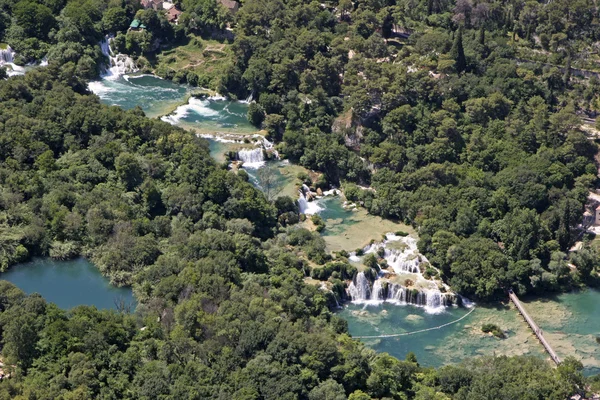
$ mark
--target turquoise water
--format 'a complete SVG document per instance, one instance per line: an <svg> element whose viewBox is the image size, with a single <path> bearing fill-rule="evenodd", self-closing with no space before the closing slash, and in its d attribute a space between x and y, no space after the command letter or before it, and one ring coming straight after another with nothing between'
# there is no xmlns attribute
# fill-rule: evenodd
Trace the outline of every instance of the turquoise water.
<svg viewBox="0 0 600 400"><path fill-rule="evenodd" d="M256 128L247 121L248 104L241 102L227 100L223 97L191 98L186 102L186 98L190 92L189 87L177 84L152 75L124 75L114 79L105 79L98 81L90 82L89 89L94 93L106 104L119 106L125 109L131 109L137 106L141 107L150 118L170 114L162 119L177 126L191 129L195 129L200 133L213 133L246 134L256 132Z"/></svg>
<svg viewBox="0 0 600 400"><path fill-rule="evenodd" d="M483 355L513 355L528 354L547 359L547 355L522 318L512 306L499 303L493 307L476 307L471 314L453 324L424 332L392 338L360 338L366 345L379 352L386 352L402 360L410 352L414 352L422 366L435 367L457 363L467 358ZM534 318L550 344L561 358L572 355L582 361L587 375L600 373L600 345L596 341L596 336L600 336L600 292L593 290L562 294L550 300L523 300L525 307ZM386 303L369 306L349 304L337 313L348 321L349 331L353 336L373 336L411 332L437 327L459 319L472 310L464 308L450 307L440 314L433 315L420 308L412 306L401 306ZM506 332L507 339L499 339L480 331L483 323L494 323Z"/></svg>
<svg viewBox="0 0 600 400"><path fill-rule="evenodd" d="M100 98L103 103L110 105L115 105L125 109L130 109L140 106L149 117L154 117L168 112L184 101L188 92L188 88L160 78L150 75L125 75L114 79L104 79L100 81L90 82L89 86L90 90Z"/></svg>
<svg viewBox="0 0 600 400"><path fill-rule="evenodd" d="M189 129L196 129L199 133L220 134L247 134L255 132L256 128L251 125L247 120L247 115L248 105L240 102L227 100L221 97L210 97L201 99L193 97L189 99L188 103L180 106L172 113L162 118L164 121Z"/></svg>
<svg viewBox="0 0 600 400"><path fill-rule="evenodd" d="M339 196L328 196L318 201L323 210L318 213L325 220L327 229L322 232L322 236L337 236L343 234L347 228L361 222L361 217L354 211L349 208L343 208L343 199ZM346 249L350 251L354 249Z"/></svg>
<svg viewBox="0 0 600 400"><path fill-rule="evenodd" d="M408 352L415 352L421 365L436 366L454 363L471 356L499 354L529 354L546 357L540 345L516 311L503 304L493 308L478 307L463 320L445 327L411 335L392 338L360 339L377 351L384 351L403 359ZM246 120L247 104L229 101L221 98L192 99L186 104L181 105L188 93L188 88L151 76L121 77L113 81L91 82L90 87L106 104L117 105L127 109L139 106L151 117L172 113L163 119L171 123L202 133L231 135L252 133L256 130ZM600 333L600 292L590 291L560 295L550 301L531 300L525 302L526 308L535 318L550 343L561 357L573 354L583 361L587 373L600 373L600 346L595 339ZM81 304L90 304L102 308L115 308L114 299L121 296L128 301L133 301L131 290L111 287L93 266L85 260L60 262L38 260L14 268L0 277L11 281L29 293L36 291L65 309ZM442 314L432 315L417 307L385 304L366 308L350 304L338 313L348 321L351 334L358 336L410 332L437 327L465 316L470 311L462 308L449 308ZM327 221L324 236L334 238L348 232L348 228L360 223L361 217L355 212L343 208L339 198L326 198L319 201L323 209L319 214ZM272 169L274 192L285 187L289 195L295 195L295 174L287 172L283 162L268 162ZM217 161L224 161L224 153L237 145L209 140L211 153ZM497 323L507 334L507 339L498 339L482 333L480 328L483 323ZM258 170L247 169L252 181L259 186Z"/></svg>
<svg viewBox="0 0 600 400"><path fill-rule="evenodd" d="M136 306L131 288L119 288L112 286L93 264L82 258L69 261L56 261L44 258L45 259L35 259L30 262L16 265L12 267L6 272L0 273L0 279L11 282L28 294L39 293L48 301L56 304L63 309L69 309L79 305L88 305L95 306L99 309L117 309L116 302L122 301L126 305L130 305L132 309Z"/></svg>

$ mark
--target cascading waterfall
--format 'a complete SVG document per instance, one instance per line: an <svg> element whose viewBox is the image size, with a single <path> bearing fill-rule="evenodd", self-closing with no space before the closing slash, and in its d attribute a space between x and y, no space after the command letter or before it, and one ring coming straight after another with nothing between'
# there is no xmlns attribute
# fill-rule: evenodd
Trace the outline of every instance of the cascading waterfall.
<svg viewBox="0 0 600 400"><path fill-rule="evenodd" d="M13 63L14 61L14 52L10 46L8 46L4 49L0 49L0 65Z"/></svg>
<svg viewBox="0 0 600 400"><path fill-rule="evenodd" d="M370 299L371 293L370 284L364 273L358 273L353 281L348 288L348 293L353 301L357 302L360 301L365 301Z"/></svg>
<svg viewBox="0 0 600 400"><path fill-rule="evenodd" d="M385 301L400 305L411 305L423 307L429 312L435 313L454 303L454 294L447 293L443 293L438 289L412 289L401 285L388 282L387 286L387 290L384 288L383 279L377 279L371 284L362 271L356 275L355 280L350 283L347 292L353 302L358 303L376 303Z"/></svg>
<svg viewBox="0 0 600 400"><path fill-rule="evenodd" d="M417 242L414 238L408 237L400 237L393 234L389 234L385 236L387 239L382 243L377 243L367 246L364 250L364 254L374 253L378 253L379 249L384 249L384 253L383 257L389 266L393 268L394 272L398 274L407 273L420 273L420 266L422 262L427 263L427 259L418 251ZM401 242L404 248L400 249L388 248L389 242Z"/></svg>
<svg viewBox="0 0 600 400"><path fill-rule="evenodd" d="M312 215L317 213L323 209L318 203L317 201L313 201L313 196L310 189L307 185L303 184L299 191L299 200L298 198L299 212L302 214L308 215Z"/></svg>
<svg viewBox="0 0 600 400"><path fill-rule="evenodd" d="M258 168L264 165L265 161L262 147L251 149L245 149L238 151L237 156L238 160L242 161L245 168Z"/></svg>
<svg viewBox="0 0 600 400"><path fill-rule="evenodd" d="M7 76L21 75L25 73L24 67L19 66L14 63L14 55L16 54L13 49L9 45L4 49L0 49L0 66L11 66L7 70Z"/></svg>
<svg viewBox="0 0 600 400"><path fill-rule="evenodd" d="M390 283L388 287L387 301L402 304L411 304L424 307L431 310L439 309L447 306L453 304L454 294L443 293L438 289L429 289L415 290L402 286L402 285Z"/></svg>
<svg viewBox="0 0 600 400"><path fill-rule="evenodd" d="M428 313L436 313L451 305L457 304L456 294L442 292L438 286L441 282L437 283L433 280L424 278L420 271L420 263L429 261L418 252L415 239L410 237L402 237L389 233L383 243L375 243L363 249L365 254L374 253L385 259L390 267L394 270L393 274L386 268L382 269L373 282L369 281L363 272L359 273L348 287L347 293L353 302L369 304L384 302L384 301L400 305L413 305L425 308ZM407 286L392 282L389 275L400 275L400 279L404 279L403 274L406 278ZM391 242L399 242L392 248L388 248ZM356 255L352 253L351 258L358 259Z"/></svg>
<svg viewBox="0 0 600 400"><path fill-rule="evenodd" d="M112 37L107 35L104 40L100 44L101 48L104 55L109 58L109 66L104 75L105 78L110 78L115 79L122 75L138 71L134 61L132 58L124 54L115 54L111 47Z"/></svg>
<svg viewBox="0 0 600 400"><path fill-rule="evenodd" d="M373 301L379 301L383 299L384 299L384 290L381 279L376 279L373 284L371 299Z"/></svg>
<svg viewBox="0 0 600 400"><path fill-rule="evenodd" d="M274 144L265 138L264 140L263 138L263 146L266 151L270 152L275 159L280 160L280 157L278 151L274 148Z"/></svg>

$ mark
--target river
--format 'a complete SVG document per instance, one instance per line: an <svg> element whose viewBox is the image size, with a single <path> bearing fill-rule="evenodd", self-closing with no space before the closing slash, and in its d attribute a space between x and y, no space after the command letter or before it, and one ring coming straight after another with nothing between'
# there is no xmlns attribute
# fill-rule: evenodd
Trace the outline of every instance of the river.
<svg viewBox="0 0 600 400"><path fill-rule="evenodd" d="M476 306L475 310L448 306L442 313L431 314L416 306L385 303L378 305L348 304L337 314L347 320L351 335L366 336L418 331L443 325L464 318L456 323L416 334L391 338L362 339L366 345L378 351L384 351L403 359L408 352L414 352L422 365L435 367L459 362L468 357L480 355L506 355L529 354L547 358L542 348L516 310L510 304L499 304L493 307ZM92 88L106 104L119 104L126 109L140 105L149 115L157 110L170 108L176 111L163 120L204 134L229 135L253 133L254 129L245 120L247 104L228 101L222 98L196 99L175 109L170 102L167 108L158 101L144 101L148 97L184 101L187 89L181 86L177 90L157 78L140 81L140 77L123 81L148 84L147 89L120 89L99 91L98 87L114 85L103 81ZM600 334L600 291L587 291L563 294L548 300L522 299L525 306L544 332L546 338L562 358L572 354L583 361L586 374L600 373L600 344L595 341ZM343 207L343 201L338 196L319 200L326 226L323 236L330 251L346 250L351 251L366 244L372 239L380 239L383 233L399 230L414 234L409 226L368 215L364 210ZM302 168L279 161L266 164L274 169L276 185L293 197L296 193L296 175ZM240 147L239 143L218 142L210 140L211 154L220 162L225 161L223 153ZM506 332L507 337L501 340L480 331L483 323L495 323ZM258 169L248 169L251 180L258 185Z"/></svg>

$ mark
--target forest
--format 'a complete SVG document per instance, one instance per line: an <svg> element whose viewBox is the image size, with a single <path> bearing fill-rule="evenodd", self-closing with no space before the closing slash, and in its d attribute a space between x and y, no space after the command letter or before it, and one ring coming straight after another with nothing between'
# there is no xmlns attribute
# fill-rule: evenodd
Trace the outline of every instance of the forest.
<svg viewBox="0 0 600 400"><path fill-rule="evenodd" d="M2 134L0 171L2 247L10 264L35 253L60 258L80 254L90 257L116 283L133 283L139 304L135 314L100 311L86 305L64 312L35 294L28 296L8 282L0 282L0 333L3 363L15 366L14 377L0 381L0 398L71 399L202 399L287 399L454 398L488 398L492 376L495 393L509 399L527 388L533 399L564 398L569 394L586 390L580 362L570 358L555 370L541 359L492 357L437 370L421 368L413 355L403 362L385 354L378 354L348 336L346 323L330 311L331 294L303 282L306 261L280 243L284 240L300 244L307 242L295 233L288 238L284 227L275 237L277 216L289 211L284 200L271 205L254 187L240 177L217 167L209 156L205 142L190 133L160 121L147 119L137 110L127 111L99 104L97 97L88 94L82 81L71 70L52 66L0 82Z"/></svg>
<svg viewBox="0 0 600 400"><path fill-rule="evenodd" d="M504 296L504 289L512 286L519 294L548 292L598 282L598 255L588 248L569 258L568 251L581 236L580 226L589 189L598 180L594 157L598 149L581 128L581 113L595 113L597 79L583 80L572 77L570 71L517 59L517 49L537 46L534 37L552 37L548 49L575 59L579 48L589 49L598 34L597 18L584 19L570 12L563 26L554 22L563 9L596 9L590 2L554 2L546 7L538 3L498 2L379 2L339 3L336 13L313 4L248 1L237 15L236 35L233 47L237 56L222 89L240 97L250 94L258 100L250 119L262 125L277 142L287 158L325 174L328 182L344 187L346 197L363 205L370 213L412 224L420 233L419 249L442 271L445 280L458 292L484 301ZM266 10L281 9L277 18L269 18ZM525 18L536 4L535 21ZM573 272L567 264L573 263L579 268Z"/></svg>
<svg viewBox="0 0 600 400"><path fill-rule="evenodd" d="M596 111L598 79L578 79L569 72L594 45L600 32L596 7L591 1L520 2L423 0L315 2L290 0L245 0L235 16L226 14L215 0L186 0L178 3L183 11L181 24L169 25L160 13L142 9L135 0L0 0L0 35L24 63L48 57L49 65L0 82L0 271L37 255L63 259L86 256L116 285L132 285L139 304L135 313L103 311L85 305L66 311L0 280L0 340L2 363L11 370L11 378L0 380L0 399L420 399L559 399L600 389L599 377L584 378L581 362L569 357L556 369L536 357L483 357L436 369L422 367L412 353L404 361L373 351L349 336L347 323L332 312L333 294L304 283L312 263L325 264L331 260L320 235L293 226L300 218L293 198L269 200L248 181L248 175L232 173L212 160L205 140L159 120L147 119L140 108L128 111L104 105L87 90L87 80L99 76L104 60L98 44L106 34L114 34L120 51L139 57L150 57L157 39L174 46L193 35L209 35L232 26L234 61L218 79L219 92L237 98L253 97L248 119L266 130L284 157L324 174L324 185L338 185L372 214L407 222L419 230L419 246L455 291L481 301L493 301L509 286L519 293L543 293L597 283L600 261L592 247L568 254L577 236L588 192L597 182L596 145L582 130L580 117ZM343 278L355 273L344 263L330 263L312 277L332 281L343 291ZM141 34L126 30L132 18L139 17L149 28ZM546 51L552 66L522 58L537 51Z"/></svg>

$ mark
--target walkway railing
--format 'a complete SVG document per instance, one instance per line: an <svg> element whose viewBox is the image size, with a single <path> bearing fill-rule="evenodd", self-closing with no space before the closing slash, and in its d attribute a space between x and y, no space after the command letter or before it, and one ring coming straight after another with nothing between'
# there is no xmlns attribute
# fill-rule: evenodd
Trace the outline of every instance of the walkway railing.
<svg viewBox="0 0 600 400"><path fill-rule="evenodd" d="M552 359L557 365L560 364L561 360L544 337L542 332L537 325L533 319L529 315L524 308L516 295L512 290L509 290L509 298L515 305L541 343Z"/></svg>

